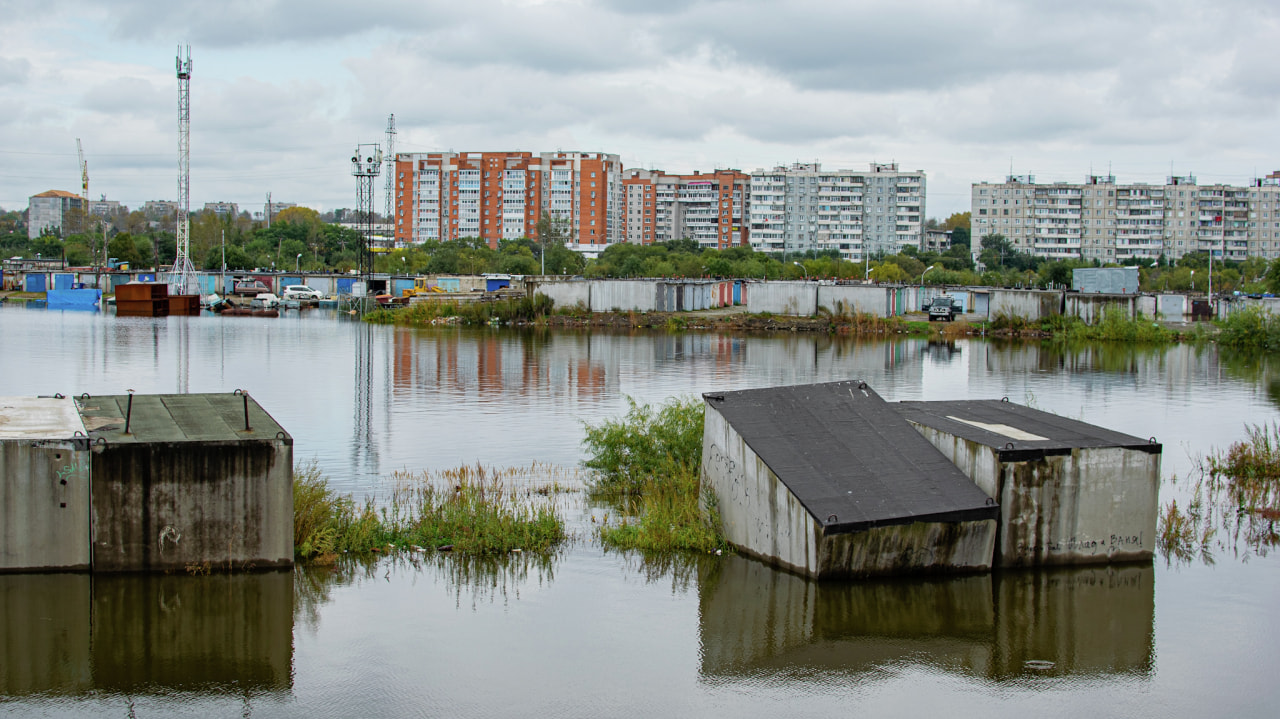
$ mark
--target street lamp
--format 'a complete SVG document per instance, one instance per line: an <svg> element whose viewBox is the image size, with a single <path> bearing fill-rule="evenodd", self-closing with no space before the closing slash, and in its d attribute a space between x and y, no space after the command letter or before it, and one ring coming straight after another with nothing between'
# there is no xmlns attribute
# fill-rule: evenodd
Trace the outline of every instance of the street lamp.
<svg viewBox="0 0 1280 719"><path fill-rule="evenodd" d="M1194 277L1195 271L1193 268L1190 272L1191 284L1191 288L1193 292L1195 288L1194 285Z"/></svg>
<svg viewBox="0 0 1280 719"><path fill-rule="evenodd" d="M298 253L296 257L295 271L300 274L300 259L303 253Z"/></svg>
<svg viewBox="0 0 1280 719"><path fill-rule="evenodd" d="M921 284L923 287L924 281L924 277L928 272L936 267L936 265L927 267L922 273L921 278Z"/></svg>
<svg viewBox="0 0 1280 719"><path fill-rule="evenodd" d="M808 279L807 270L803 264L799 262L793 262L792 264L801 268L804 273L804 277L807 282Z"/></svg>

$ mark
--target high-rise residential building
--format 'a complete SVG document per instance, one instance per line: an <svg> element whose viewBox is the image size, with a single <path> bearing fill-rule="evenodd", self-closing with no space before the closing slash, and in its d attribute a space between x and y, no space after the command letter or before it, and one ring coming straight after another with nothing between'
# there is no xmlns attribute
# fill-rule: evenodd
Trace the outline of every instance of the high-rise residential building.
<svg viewBox="0 0 1280 719"><path fill-rule="evenodd" d="M675 175L656 170L628 169L623 174L624 199L623 227L625 241L637 244L650 244L680 239L691 239L704 248L725 248L748 243L746 211L750 177L738 170L717 170L707 174Z"/></svg>
<svg viewBox="0 0 1280 719"><path fill-rule="evenodd" d="M235 218L239 216L239 209L237 203L231 202L221 201L219 202L206 202L203 208L205 212L213 212L220 217L225 217L229 216Z"/></svg>
<svg viewBox="0 0 1280 719"><path fill-rule="evenodd" d="M767 252L793 252L835 250L844 258L857 261L871 255L895 254L908 245L920 249L923 236L926 184L924 171L901 171L896 164L872 163L867 171L841 170L823 170L818 163L796 163L789 166L775 167L772 171L758 170L751 176L749 203L750 242L756 250Z"/></svg>
<svg viewBox="0 0 1280 719"><path fill-rule="evenodd" d="M1163 255L1175 259L1189 252L1212 251L1215 257L1239 260L1252 256L1274 259L1280 255L1280 172L1252 181L1248 187L1221 184L1199 185L1194 176L1170 176L1162 186L1143 183L1117 183L1114 176L1087 176L1084 183L1037 184L1033 176L1008 176L1004 183L973 183L971 197L973 253L977 258L984 235L1003 234L1016 249L1047 258L1060 259L1074 258L1114 263L1128 259L1153 260Z"/></svg>
<svg viewBox="0 0 1280 719"><path fill-rule="evenodd" d="M562 223L572 249L594 255L609 244L623 240L623 199L622 168L618 155L601 153L551 152L537 155L527 152L398 153L395 165L395 244L402 247L425 242L477 238L496 248L502 239L536 238L538 221L545 216Z"/></svg>
<svg viewBox="0 0 1280 719"><path fill-rule="evenodd" d="M156 201L152 200L144 203L142 210L147 217L152 220L159 220L176 214L179 204L175 201Z"/></svg>
<svg viewBox="0 0 1280 719"><path fill-rule="evenodd" d="M84 199L70 191L50 190L30 197L28 212L28 239L35 239L47 230L55 232L62 231L64 214L71 209L84 209Z"/></svg>

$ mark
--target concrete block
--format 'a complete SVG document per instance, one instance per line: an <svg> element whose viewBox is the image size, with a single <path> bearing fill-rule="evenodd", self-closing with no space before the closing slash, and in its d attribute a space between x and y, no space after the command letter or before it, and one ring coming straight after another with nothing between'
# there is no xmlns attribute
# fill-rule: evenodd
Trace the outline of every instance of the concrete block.
<svg viewBox="0 0 1280 719"><path fill-rule="evenodd" d="M0 397L0 571L35 571L88 569L90 565L89 531L90 525L90 439L71 399L56 398Z"/></svg>
<svg viewBox="0 0 1280 719"><path fill-rule="evenodd" d="M209 395L134 395L130 409L128 396L102 396L83 401L81 410L94 441L92 452L92 522L93 570L100 571L240 570L287 566L292 564L292 439L252 398L247 398L248 430L245 426L246 397L230 394Z"/></svg>
<svg viewBox="0 0 1280 719"><path fill-rule="evenodd" d="M916 429L1000 505L1000 527L996 547L996 565L1005 567L1149 561L1154 554L1162 446L1157 443L1004 401L900 402L900 410Z"/></svg>

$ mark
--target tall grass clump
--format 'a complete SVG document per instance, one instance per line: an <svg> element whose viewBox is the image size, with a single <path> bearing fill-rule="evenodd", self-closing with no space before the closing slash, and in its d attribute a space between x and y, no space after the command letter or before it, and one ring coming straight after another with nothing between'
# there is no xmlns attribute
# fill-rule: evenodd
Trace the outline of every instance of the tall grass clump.
<svg viewBox="0 0 1280 719"><path fill-rule="evenodd" d="M1280 543L1280 535L1275 524L1280 520L1280 424L1246 427L1246 439L1232 444L1227 450L1214 452L1199 461L1199 477L1184 510L1174 502L1170 503L1160 518L1159 547L1165 556L1185 560L1197 552L1208 557L1212 541L1217 535L1224 538L1220 546L1232 552L1251 551L1264 555Z"/></svg>
<svg viewBox="0 0 1280 719"><path fill-rule="evenodd" d="M1222 345L1238 349L1249 349L1270 352L1280 350L1280 317L1264 311L1261 307L1253 306L1231 314L1225 319L1218 322L1220 330L1216 340Z"/></svg>
<svg viewBox="0 0 1280 719"><path fill-rule="evenodd" d="M396 473L397 484L388 517L399 543L428 547L449 547L455 551L480 554L509 552L513 550L544 551L553 547L565 538L564 524L552 503L533 499L550 495L527 488L523 490L505 485L503 472L477 465L448 470L436 475L426 472L418 474Z"/></svg>
<svg viewBox="0 0 1280 719"><path fill-rule="evenodd" d="M628 398L629 410L623 418L586 426L585 443L591 456L583 464L594 472L590 487L593 496L614 500L623 517L602 527L599 534L605 543L615 547L651 551L681 550L707 552L726 548L714 495L702 487L700 479L704 405L698 398L673 398L656 410Z"/></svg>
<svg viewBox="0 0 1280 719"><path fill-rule="evenodd" d="M1068 325L1065 334L1067 339L1074 340L1101 341L1141 343L1167 343L1175 340L1177 335L1152 320L1139 317L1130 319L1123 309L1113 307L1105 309L1099 322L1092 325L1080 323Z"/></svg>
<svg viewBox="0 0 1280 719"><path fill-rule="evenodd" d="M450 549L458 552L484 554L525 550L537 552L552 548L566 537L565 526L553 498L566 489L557 483L508 485L507 480L518 482L539 471L538 465L525 469L496 470L482 467L464 467L435 474L398 472L394 477L397 483L389 505L378 507L372 500L359 507L350 496L336 493L314 463L294 469L294 544L296 558L325 560L339 553L369 553L395 547Z"/></svg>
<svg viewBox="0 0 1280 719"><path fill-rule="evenodd" d="M380 308L364 315L364 321L376 324L391 324L413 326L448 324L480 325L500 323L531 322L548 317L553 312L554 302L547 295L539 293L532 297L509 297L487 301L461 302L445 299L437 299L413 302L401 309L391 310Z"/></svg>
<svg viewBox="0 0 1280 719"><path fill-rule="evenodd" d="M366 552L385 544L390 534L370 503L358 508L350 496L338 494L331 488L315 462L295 468L293 482L294 527L293 538L295 556L305 559L332 555L339 552Z"/></svg>

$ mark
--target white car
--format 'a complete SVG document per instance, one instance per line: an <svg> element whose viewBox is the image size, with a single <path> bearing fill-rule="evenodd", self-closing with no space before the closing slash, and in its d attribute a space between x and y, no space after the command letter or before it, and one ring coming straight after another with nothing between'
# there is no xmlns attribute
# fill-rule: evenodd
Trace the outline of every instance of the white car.
<svg viewBox="0 0 1280 719"><path fill-rule="evenodd" d="M254 308L270 309L275 308L280 304L281 300L278 296L273 293L261 293L252 299L250 305Z"/></svg>
<svg viewBox="0 0 1280 719"><path fill-rule="evenodd" d="M288 300L319 300L324 298L323 293L306 285L291 285L285 287L282 293L283 299Z"/></svg>

